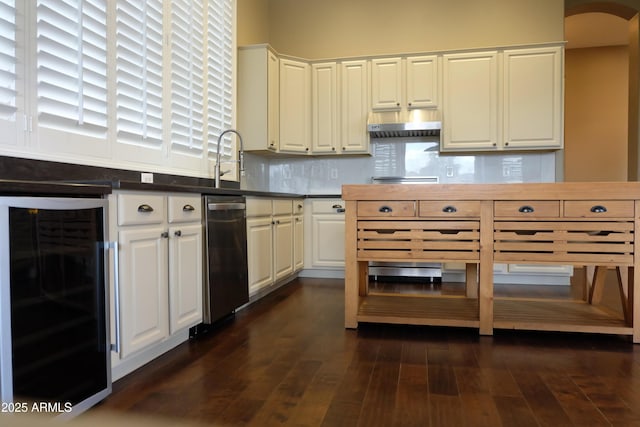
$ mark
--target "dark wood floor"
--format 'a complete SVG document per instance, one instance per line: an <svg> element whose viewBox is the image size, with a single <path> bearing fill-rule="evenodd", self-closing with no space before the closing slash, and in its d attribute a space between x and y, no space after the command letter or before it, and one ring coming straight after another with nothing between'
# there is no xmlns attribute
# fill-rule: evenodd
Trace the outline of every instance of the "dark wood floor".
<svg viewBox="0 0 640 427"><path fill-rule="evenodd" d="M114 384L114 394L88 413L94 415L111 411L176 418L182 421L224 426L487 426L640 426L640 345L632 345L627 337L595 335L500 331L493 336L480 337L477 330L467 329L376 325L360 325L359 330L344 330L343 284L341 280L299 279L238 313L233 321L183 345Z"/></svg>

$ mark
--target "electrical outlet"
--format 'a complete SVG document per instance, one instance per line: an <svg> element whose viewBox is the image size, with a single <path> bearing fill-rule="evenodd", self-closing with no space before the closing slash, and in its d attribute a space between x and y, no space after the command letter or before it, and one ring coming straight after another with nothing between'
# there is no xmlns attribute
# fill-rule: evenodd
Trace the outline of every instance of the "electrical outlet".
<svg viewBox="0 0 640 427"><path fill-rule="evenodd" d="M144 183L153 183L153 173L141 173L141 182Z"/></svg>
<svg viewBox="0 0 640 427"><path fill-rule="evenodd" d="M336 180L338 177L338 172L336 168L332 168L330 171L330 178L334 180Z"/></svg>
<svg viewBox="0 0 640 427"><path fill-rule="evenodd" d="M454 168L451 166L446 166L446 176L449 177L453 177L454 175Z"/></svg>

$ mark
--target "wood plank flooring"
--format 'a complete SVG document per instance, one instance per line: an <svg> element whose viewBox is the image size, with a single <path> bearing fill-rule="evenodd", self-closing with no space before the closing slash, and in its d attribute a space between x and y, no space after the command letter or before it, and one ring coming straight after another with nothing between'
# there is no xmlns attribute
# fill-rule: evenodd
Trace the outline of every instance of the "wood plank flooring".
<svg viewBox="0 0 640 427"><path fill-rule="evenodd" d="M179 347L114 384L114 393L87 414L123 413L128 415L161 417L172 420L223 426L515 426L640 426L640 346L632 344L627 337L600 335L499 331L492 337L480 337L476 329L363 324L356 330L344 330L343 280L297 279L236 314L235 319Z"/></svg>

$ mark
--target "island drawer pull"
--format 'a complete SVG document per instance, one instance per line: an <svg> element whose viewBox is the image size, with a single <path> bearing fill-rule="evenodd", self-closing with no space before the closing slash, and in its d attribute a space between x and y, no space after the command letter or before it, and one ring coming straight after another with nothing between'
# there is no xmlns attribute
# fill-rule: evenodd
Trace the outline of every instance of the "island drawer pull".
<svg viewBox="0 0 640 427"><path fill-rule="evenodd" d="M143 213L149 213L154 211L153 207L147 204L143 204L138 206L137 211Z"/></svg>
<svg viewBox="0 0 640 427"><path fill-rule="evenodd" d="M385 205L386 206L382 206L379 208L379 212L384 213L389 213L393 211L394 210L390 207Z"/></svg>
<svg viewBox="0 0 640 427"><path fill-rule="evenodd" d="M607 212L607 208L604 206L600 205L596 205L592 207L591 207L590 211L593 213L605 213Z"/></svg>
<svg viewBox="0 0 640 427"><path fill-rule="evenodd" d="M455 206L447 205L449 206L445 206L442 210L442 212L447 213L455 213L457 212L457 208Z"/></svg>
<svg viewBox="0 0 640 427"><path fill-rule="evenodd" d="M334 209L342 209L343 207L343 206L339 204L335 204L331 207Z"/></svg>
<svg viewBox="0 0 640 427"><path fill-rule="evenodd" d="M521 213L532 213L534 212L534 208L530 206L526 205L524 206L522 206L517 210Z"/></svg>

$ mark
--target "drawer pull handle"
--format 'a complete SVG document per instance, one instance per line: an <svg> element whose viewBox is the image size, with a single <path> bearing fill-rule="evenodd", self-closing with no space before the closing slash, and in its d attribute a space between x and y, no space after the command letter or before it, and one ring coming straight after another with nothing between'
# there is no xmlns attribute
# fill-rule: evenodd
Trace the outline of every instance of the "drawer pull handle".
<svg viewBox="0 0 640 427"><path fill-rule="evenodd" d="M532 213L534 212L534 208L530 206L526 205L521 207L520 207L518 211L521 213Z"/></svg>
<svg viewBox="0 0 640 427"><path fill-rule="evenodd" d="M393 211L391 207L387 206L383 206L379 208L379 212L384 213L389 213Z"/></svg>
<svg viewBox="0 0 640 427"><path fill-rule="evenodd" d="M195 209L192 205L188 204L186 205L184 205L182 210L185 212L194 211Z"/></svg>
<svg viewBox="0 0 640 427"><path fill-rule="evenodd" d="M143 205L138 206L137 211L143 213L149 213L154 211L154 210L150 205L146 204L141 204Z"/></svg>
<svg viewBox="0 0 640 427"><path fill-rule="evenodd" d="M455 213L457 212L457 208L454 206L448 205L450 206L446 206L441 210L445 213Z"/></svg>
<svg viewBox="0 0 640 427"><path fill-rule="evenodd" d="M592 207L591 207L590 211L593 213L603 213L607 212L607 210L605 206L600 205L596 205Z"/></svg>
<svg viewBox="0 0 640 427"><path fill-rule="evenodd" d="M339 209L343 208L343 206L339 204L335 204L331 207L334 209Z"/></svg>
<svg viewBox="0 0 640 427"><path fill-rule="evenodd" d="M344 208L338 208L337 211L337 213L343 213L347 210Z"/></svg>

